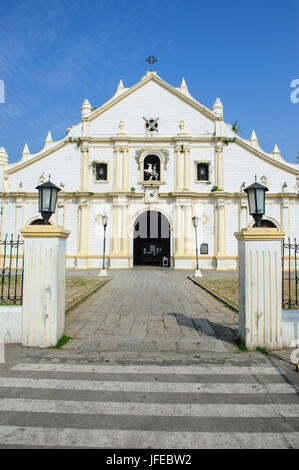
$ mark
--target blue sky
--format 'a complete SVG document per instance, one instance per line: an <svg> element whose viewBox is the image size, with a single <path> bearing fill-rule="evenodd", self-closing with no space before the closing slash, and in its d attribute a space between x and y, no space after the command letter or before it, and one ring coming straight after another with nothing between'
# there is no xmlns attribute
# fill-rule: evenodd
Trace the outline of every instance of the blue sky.
<svg viewBox="0 0 299 470"><path fill-rule="evenodd" d="M162 78L174 86L179 86L184 75L191 94L205 106L212 107L216 97L220 97L224 105L224 118L229 124L237 120L244 138L249 138L254 127L262 149L271 153L276 142L285 160L295 163L299 148L299 105L291 102L291 81L299 78L298 34L299 28L299 0L215 0L211 2L200 0L93 0L0 0L1 23L0 32L0 78L5 84L5 103L0 103L0 145L6 148L11 162L19 160L26 141L32 154L40 150L50 129L54 140L64 138L68 127L80 121L80 108L84 99L88 98L93 107L101 105L113 95L121 77L126 88L141 80L147 68L145 59L151 53L159 59L154 68Z"/></svg>

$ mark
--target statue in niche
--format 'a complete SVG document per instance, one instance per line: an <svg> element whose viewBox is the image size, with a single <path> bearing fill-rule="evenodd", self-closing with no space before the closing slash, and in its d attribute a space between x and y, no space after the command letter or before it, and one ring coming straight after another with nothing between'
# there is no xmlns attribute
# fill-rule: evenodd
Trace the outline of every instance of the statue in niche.
<svg viewBox="0 0 299 470"><path fill-rule="evenodd" d="M159 174L157 170L157 166L154 164L148 163L147 165L147 169L144 170L144 179L153 180L158 180L159 176Z"/></svg>

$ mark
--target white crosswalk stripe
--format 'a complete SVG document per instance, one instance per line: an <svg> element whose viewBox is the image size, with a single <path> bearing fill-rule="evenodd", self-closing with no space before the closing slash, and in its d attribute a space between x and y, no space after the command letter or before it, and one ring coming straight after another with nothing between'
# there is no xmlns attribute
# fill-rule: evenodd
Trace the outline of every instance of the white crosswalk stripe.
<svg viewBox="0 0 299 470"><path fill-rule="evenodd" d="M175 449L236 449L252 448L271 449L275 449L286 448L286 443L298 449L299 433L230 433L190 432L134 431L105 430L93 429L53 428L49 429L37 427L33 428L18 428L14 426L4 426L0 428L0 442L4 442L7 444L16 444L16 439L18 445L30 445L58 447L63 445L65 447L71 447L78 446L86 448L132 448L132 442L134 448Z"/></svg>
<svg viewBox="0 0 299 470"><path fill-rule="evenodd" d="M281 383L260 384L256 383L197 383L181 382L177 383L173 382L127 382L113 381L79 380L45 379L19 378L0 378L0 387L31 388L73 390L116 391L128 392L181 393L271 393L299 393L299 388L289 384Z"/></svg>
<svg viewBox="0 0 299 470"><path fill-rule="evenodd" d="M211 365L207 366L161 366L149 365L145 366L131 365L116 366L102 365L96 365L62 364L47 364L43 363L39 364L22 363L13 367L12 370L37 371L72 372L99 373L110 373L159 374L167 374L202 375L220 374L227 375L252 375L256 374L269 375L279 375L279 371L273 367L242 367L240 371L240 367L220 366Z"/></svg>
<svg viewBox="0 0 299 470"><path fill-rule="evenodd" d="M247 367L204 365L198 366L166 366L144 365L117 366L84 364L22 363L12 367L6 377L0 376L0 445L27 446L106 448L204 449L211 448L299 448L299 433L292 424L299 416L299 387L284 379L280 369L273 367Z"/></svg>
<svg viewBox="0 0 299 470"><path fill-rule="evenodd" d="M87 401L79 402L73 401L33 399L0 399L0 411L38 412L55 413L110 415L152 416L215 417L274 417L299 417L299 405L264 404L257 407L256 405L216 405L206 404L202 405L196 404L157 404L135 403L101 402Z"/></svg>

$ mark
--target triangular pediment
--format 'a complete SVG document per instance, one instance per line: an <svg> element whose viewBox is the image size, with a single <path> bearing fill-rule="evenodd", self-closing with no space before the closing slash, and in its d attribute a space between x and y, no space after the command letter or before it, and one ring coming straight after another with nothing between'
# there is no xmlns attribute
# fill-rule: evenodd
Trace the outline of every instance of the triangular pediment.
<svg viewBox="0 0 299 470"><path fill-rule="evenodd" d="M158 131L150 136L167 137L180 135L180 122L184 118L185 126L185 135L201 137L212 136L214 131L214 123L217 117L212 111L199 103L195 99L170 85L154 74L149 74L135 85L116 96L99 108L95 110L88 116L90 137L97 137L123 135L133 136L142 138L148 135L145 120L158 119Z"/></svg>
<svg viewBox="0 0 299 470"><path fill-rule="evenodd" d="M165 81L153 72L148 72L148 74L140 81L132 87L127 89L119 95L115 96L100 107L93 111L89 116L89 121L92 121L109 109L125 99L132 94L143 87L145 87L148 83L152 82L156 83L169 92L207 116L210 119L215 120L216 116L211 110L200 103L192 97L188 96L179 89L172 86Z"/></svg>

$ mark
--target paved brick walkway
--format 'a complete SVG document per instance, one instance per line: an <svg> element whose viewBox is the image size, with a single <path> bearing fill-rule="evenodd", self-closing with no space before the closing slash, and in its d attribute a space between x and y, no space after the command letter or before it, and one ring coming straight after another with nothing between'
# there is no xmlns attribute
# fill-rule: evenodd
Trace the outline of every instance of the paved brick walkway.
<svg viewBox="0 0 299 470"><path fill-rule="evenodd" d="M177 353L216 352L220 353L236 351L235 340L237 336L237 314L225 307L187 278L191 271L177 271L161 268L142 267L131 270L112 271L113 279L76 309L67 315L65 334L73 338L62 349L67 350L75 350L82 352L99 352L162 353Z"/></svg>

